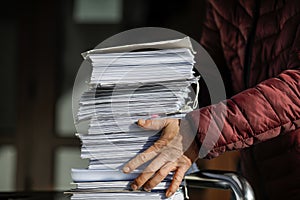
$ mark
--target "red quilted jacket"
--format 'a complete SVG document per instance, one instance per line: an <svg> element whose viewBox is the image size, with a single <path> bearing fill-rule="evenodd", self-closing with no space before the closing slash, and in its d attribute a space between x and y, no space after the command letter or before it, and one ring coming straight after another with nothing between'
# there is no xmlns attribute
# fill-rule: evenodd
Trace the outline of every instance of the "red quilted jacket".
<svg viewBox="0 0 300 200"><path fill-rule="evenodd" d="M300 0L267 0L263 1L247 0L210 0L207 5L207 13L203 28L201 43L215 61L220 71L225 84L228 95L228 99L222 102L193 111L186 116L197 132L197 138L201 146L201 155L206 158L214 158L226 151L233 150L241 150L241 164L242 172L254 188L257 199L295 199L300 200ZM215 142L204 138L218 138Z"/></svg>

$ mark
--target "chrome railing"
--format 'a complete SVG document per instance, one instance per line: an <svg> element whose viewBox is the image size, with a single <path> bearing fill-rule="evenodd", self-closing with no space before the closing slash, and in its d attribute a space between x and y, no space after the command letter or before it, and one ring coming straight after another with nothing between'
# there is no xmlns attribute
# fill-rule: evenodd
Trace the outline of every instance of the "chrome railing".
<svg viewBox="0 0 300 200"><path fill-rule="evenodd" d="M185 176L185 181L186 181L189 188L206 188L225 189L230 189L232 192L235 198L235 200L253 200L255 199L253 190L252 188L245 178L241 176L234 172L223 171L209 170L201 170L201 171L191 174Z"/></svg>

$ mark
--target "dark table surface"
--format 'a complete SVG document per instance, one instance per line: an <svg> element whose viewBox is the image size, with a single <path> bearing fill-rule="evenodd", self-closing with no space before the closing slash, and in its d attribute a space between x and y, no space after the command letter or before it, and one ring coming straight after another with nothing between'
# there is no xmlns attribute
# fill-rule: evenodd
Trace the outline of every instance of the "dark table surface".
<svg viewBox="0 0 300 200"><path fill-rule="evenodd" d="M69 195L65 195L63 192L59 192L55 191L56 192L44 191L46 192L38 191L40 192L33 191L35 192L0 192L0 200L70 200L70 196Z"/></svg>

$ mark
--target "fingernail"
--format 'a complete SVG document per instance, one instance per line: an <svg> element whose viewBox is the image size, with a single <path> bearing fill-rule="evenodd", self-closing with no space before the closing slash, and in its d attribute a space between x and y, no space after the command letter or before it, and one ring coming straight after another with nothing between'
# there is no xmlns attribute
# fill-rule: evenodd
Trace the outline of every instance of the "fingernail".
<svg viewBox="0 0 300 200"><path fill-rule="evenodd" d="M142 188L147 192L151 192L151 188L147 187Z"/></svg>
<svg viewBox="0 0 300 200"><path fill-rule="evenodd" d="M130 168L128 167L124 167L123 170L124 173L129 173L130 172Z"/></svg>
<svg viewBox="0 0 300 200"><path fill-rule="evenodd" d="M169 197L173 195L174 194L170 191L167 191L166 193L166 197Z"/></svg>
<svg viewBox="0 0 300 200"><path fill-rule="evenodd" d="M131 183L131 187L133 190L137 190L138 189L137 185L133 183L132 185Z"/></svg>

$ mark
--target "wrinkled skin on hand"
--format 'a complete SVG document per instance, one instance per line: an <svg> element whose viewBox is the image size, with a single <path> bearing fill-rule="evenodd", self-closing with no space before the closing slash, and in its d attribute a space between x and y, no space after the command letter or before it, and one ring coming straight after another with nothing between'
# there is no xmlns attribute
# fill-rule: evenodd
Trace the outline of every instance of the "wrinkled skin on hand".
<svg viewBox="0 0 300 200"><path fill-rule="evenodd" d="M139 154L125 165L123 169L123 173L129 173L148 161L152 160L148 166L144 170L133 182L131 186L134 191L142 187L144 190L149 191L162 181L172 171L174 171L173 179L169 187L166 192L166 196L169 197L175 193L182 181L186 172L191 166L194 161L198 158L199 147L195 141L195 134L191 129L188 121L181 119L182 120L170 118L168 119L152 119L144 120L140 119L138 122L139 126L147 130L162 130L162 133L160 137L153 145L143 152Z"/></svg>

